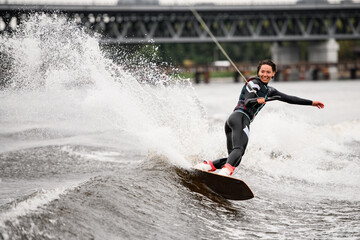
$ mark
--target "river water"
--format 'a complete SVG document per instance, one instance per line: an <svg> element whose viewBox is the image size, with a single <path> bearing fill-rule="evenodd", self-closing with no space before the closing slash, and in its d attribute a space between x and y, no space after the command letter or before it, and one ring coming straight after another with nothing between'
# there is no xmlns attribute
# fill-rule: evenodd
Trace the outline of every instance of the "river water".
<svg viewBox="0 0 360 240"><path fill-rule="evenodd" d="M12 36L1 36L2 61L11 63L8 72L3 76L8 83L0 92L0 239L360 239L360 118L359 81L308 82L278 83L271 84L282 92L325 102L326 108L321 110L307 106L298 106L277 102L269 102L251 125L250 142L241 164L234 176L244 180L254 192L256 198L246 201L227 201L195 184L188 175L192 165L203 160L210 160L226 156L225 135L223 129L224 122L235 106L243 84L220 83L192 86L189 81L170 77L153 62L139 61L134 69L128 64L114 63L99 46L97 37L59 16L32 15Z"/></svg>

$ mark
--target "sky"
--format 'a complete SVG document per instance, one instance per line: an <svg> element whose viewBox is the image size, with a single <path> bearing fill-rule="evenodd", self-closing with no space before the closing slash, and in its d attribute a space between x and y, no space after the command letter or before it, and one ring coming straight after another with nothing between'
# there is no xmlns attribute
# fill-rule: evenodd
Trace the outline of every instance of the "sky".
<svg viewBox="0 0 360 240"><path fill-rule="evenodd" d="M195 4L212 3L218 5L235 5L239 4L248 5L273 4L292 4L298 1L296 0L220 0L163 0L159 0L160 5L182 5ZM116 5L119 0L0 0L0 4L4 4L8 3L15 4L48 4L53 3L51 4L72 5L94 5L92 4L101 5ZM342 0L327 0L331 3L338 3ZM360 0L354 0L354 2L360 3Z"/></svg>

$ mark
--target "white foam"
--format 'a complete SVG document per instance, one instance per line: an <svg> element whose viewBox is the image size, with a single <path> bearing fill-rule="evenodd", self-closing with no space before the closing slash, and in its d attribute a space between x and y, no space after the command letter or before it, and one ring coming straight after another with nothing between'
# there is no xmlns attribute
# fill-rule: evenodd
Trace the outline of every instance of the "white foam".
<svg viewBox="0 0 360 240"><path fill-rule="evenodd" d="M300 180L304 180L316 183L337 183L356 186L360 181L360 163L350 154L356 154L354 150L346 143L354 139L346 129L339 131L339 125L325 125L321 126L299 120L288 115L286 116L282 113L270 113L264 115L262 119L252 125L254 129L247 153L247 163L253 165L272 175L280 177L294 177ZM350 122L341 126L348 125L350 129L355 129L359 127L359 122Z"/></svg>
<svg viewBox="0 0 360 240"><path fill-rule="evenodd" d="M56 188L58 189L46 190L42 190L36 193L36 195L16 204L10 209L0 213L0 227L5 227L5 223L6 221L10 221L16 223L18 217L27 215L28 214L37 210L42 206L43 206L56 199L57 199L69 189L67 188Z"/></svg>

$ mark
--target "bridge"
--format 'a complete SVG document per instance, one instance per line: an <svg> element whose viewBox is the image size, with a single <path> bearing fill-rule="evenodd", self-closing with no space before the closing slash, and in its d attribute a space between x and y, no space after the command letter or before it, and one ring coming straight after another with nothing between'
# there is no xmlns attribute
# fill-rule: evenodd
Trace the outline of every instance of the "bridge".
<svg viewBox="0 0 360 240"><path fill-rule="evenodd" d="M300 41L356 39L360 39L360 4L352 3L344 4L303 4L281 5L207 6L199 6L195 7L219 42L242 42L265 41L277 42L290 41ZM52 6L30 5L26 6L18 5L0 5L0 32L11 31L32 12L58 12L66 14L70 18L74 18L79 23L103 35L102 42L119 43L144 43L151 41L158 43L212 42L211 38L197 21L188 7L184 6Z"/></svg>

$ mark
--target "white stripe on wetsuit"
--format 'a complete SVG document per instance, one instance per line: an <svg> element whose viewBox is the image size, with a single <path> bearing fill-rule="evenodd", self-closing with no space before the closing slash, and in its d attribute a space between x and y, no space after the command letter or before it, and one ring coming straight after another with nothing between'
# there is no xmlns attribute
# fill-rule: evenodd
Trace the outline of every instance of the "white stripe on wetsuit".
<svg viewBox="0 0 360 240"><path fill-rule="evenodd" d="M247 125L243 130L246 134L249 140L249 138L250 131Z"/></svg>

